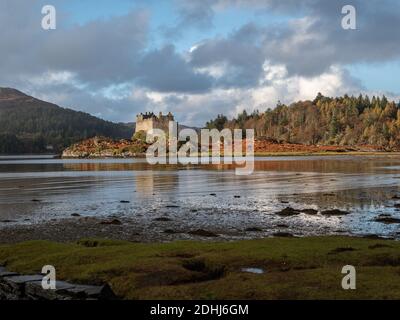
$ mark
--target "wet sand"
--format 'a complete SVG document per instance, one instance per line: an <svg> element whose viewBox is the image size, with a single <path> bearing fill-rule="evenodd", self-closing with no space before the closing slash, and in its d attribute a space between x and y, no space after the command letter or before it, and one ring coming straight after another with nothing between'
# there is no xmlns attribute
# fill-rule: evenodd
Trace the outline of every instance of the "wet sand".
<svg viewBox="0 0 400 320"><path fill-rule="evenodd" d="M400 223L386 223L374 221L380 217L390 217L394 219L400 219L400 213L398 207L398 193L396 188L366 189L361 195L353 190L320 194L299 194L283 196L273 204L268 212L253 209L229 210L212 208L201 210L173 204L141 214L130 215L116 214L97 216L87 216L75 213L68 217L33 221L28 220L21 223L10 220L1 220L0 225L0 243L11 243L30 240L48 240L64 242L74 241L84 238L100 238L126 240L140 242L160 242L178 240L203 240L224 241L261 238L276 236L298 236L341 235L363 236L372 235L394 239L400 239ZM354 211L352 205L356 193L358 202L364 198L364 209L369 207L367 203L374 204L374 210L367 214ZM323 212L339 207L344 209L337 215L327 215ZM297 212L293 215L280 214L288 208L292 209ZM386 199L384 203L378 206L375 205L382 202L382 198ZM215 198L215 195L209 195L208 198Z"/></svg>
<svg viewBox="0 0 400 320"><path fill-rule="evenodd" d="M40 239L63 241L71 241L87 237L113 238L134 241L164 241L193 239L212 240L232 240L267 237L279 234L298 236L344 234L361 236L369 234L400 239L400 224L374 221L381 216L390 216L393 220L400 219L400 213L396 207L399 203L400 156L337 156L333 157L292 157L257 159L255 165L256 170L251 176L237 177L229 166L206 167L186 166L151 167L143 160L26 160L0 161L0 242L15 242ZM292 216L282 216L276 213L287 207L297 210L312 209ZM332 209L347 211L349 215L333 216L322 215L322 211ZM106 224L114 219L113 224Z"/></svg>

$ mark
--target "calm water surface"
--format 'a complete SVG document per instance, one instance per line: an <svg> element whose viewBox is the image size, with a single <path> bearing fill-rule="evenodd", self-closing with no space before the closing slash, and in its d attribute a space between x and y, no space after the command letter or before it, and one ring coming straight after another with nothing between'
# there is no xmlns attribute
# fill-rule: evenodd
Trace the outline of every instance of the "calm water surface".
<svg viewBox="0 0 400 320"><path fill-rule="evenodd" d="M285 224L296 234L370 233L400 238L400 224L386 225L372 220L382 212L400 218L400 213L393 206L400 201L392 197L400 194L400 156L355 156L289 157L256 158L254 174L247 176L236 176L231 166L152 166L147 164L145 159L115 160L88 160L32 159L1 157L0 163L0 226L10 222L17 224L37 223L51 219L69 218L73 212L86 216L109 216L134 217L140 222L161 215L169 215L187 224L195 223L199 226L216 225L232 230L241 229L245 226L259 226L266 230ZM312 208L320 210L336 208L351 211L350 215L341 217L309 216L303 214L288 218L278 217L275 212L288 206L295 208Z"/></svg>

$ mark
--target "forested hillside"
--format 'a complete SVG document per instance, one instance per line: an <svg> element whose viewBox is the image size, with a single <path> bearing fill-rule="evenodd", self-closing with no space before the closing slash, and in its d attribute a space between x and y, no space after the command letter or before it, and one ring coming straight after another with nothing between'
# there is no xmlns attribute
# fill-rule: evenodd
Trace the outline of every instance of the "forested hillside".
<svg viewBox="0 0 400 320"><path fill-rule="evenodd" d="M400 108L398 103L390 101L385 97L372 97L371 99L367 96L351 97L346 95L342 97L334 98L325 97L319 94L314 101L305 101L293 103L289 106L279 103L275 109L262 112L257 111L250 114L244 111L235 118L230 120L223 114L205 124L209 128L243 128L255 128L257 138L264 137L284 142L308 144L337 145L363 145L367 144L381 146L391 149L400 147Z"/></svg>
<svg viewBox="0 0 400 320"><path fill-rule="evenodd" d="M104 136L117 139L124 138L131 138L133 131L133 126L124 124L118 124L100 119L85 113L59 107L59 106L28 96L17 90L8 88L0 88L0 154L26 153L59 152L73 143L95 136Z"/></svg>

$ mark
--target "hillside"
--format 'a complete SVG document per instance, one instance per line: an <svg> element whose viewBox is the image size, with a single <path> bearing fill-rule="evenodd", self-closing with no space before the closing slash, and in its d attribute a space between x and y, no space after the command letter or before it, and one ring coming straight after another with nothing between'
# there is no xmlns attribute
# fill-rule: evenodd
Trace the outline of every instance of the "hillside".
<svg viewBox="0 0 400 320"><path fill-rule="evenodd" d="M69 145L82 140L96 136L105 136L117 139L124 139L131 138L134 129L132 125L124 124L117 124L97 118L86 113L60 107L54 104L43 101L27 95L15 89L7 88L0 88L0 154L5 154L59 152Z"/></svg>
<svg viewBox="0 0 400 320"><path fill-rule="evenodd" d="M286 105L279 103L276 108L267 110L263 112L256 111L250 114L244 111L235 118L229 120L223 114L205 124L209 128L216 128L220 130L226 128L255 129L256 138L269 139L273 141L296 144L315 145L362 146L374 146L375 149L400 150L400 104L390 101L385 97L372 97L371 99L367 96L351 97L346 95L342 97L332 98L319 95L312 101L301 101Z"/></svg>

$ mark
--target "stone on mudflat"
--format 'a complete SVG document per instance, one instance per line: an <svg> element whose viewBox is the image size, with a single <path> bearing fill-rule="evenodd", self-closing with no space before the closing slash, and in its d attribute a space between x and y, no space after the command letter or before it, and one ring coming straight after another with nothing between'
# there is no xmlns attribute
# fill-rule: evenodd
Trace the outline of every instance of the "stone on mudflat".
<svg viewBox="0 0 400 320"><path fill-rule="evenodd" d="M112 219L110 220L104 220L100 222L100 224L105 225L120 225L123 223L120 220L116 219Z"/></svg>
<svg viewBox="0 0 400 320"><path fill-rule="evenodd" d="M300 211L292 208L290 207L286 207L286 208L278 212L275 213L280 216L286 216L284 217L298 215L300 214Z"/></svg>
<svg viewBox="0 0 400 320"><path fill-rule="evenodd" d="M289 237L294 237L294 235L290 233L286 232L277 232L272 234L274 235L272 236L277 237L286 237L291 238Z"/></svg>
<svg viewBox="0 0 400 320"><path fill-rule="evenodd" d="M316 215L318 214L318 210L312 209L304 209L300 210L300 212L308 215Z"/></svg>
<svg viewBox="0 0 400 320"><path fill-rule="evenodd" d="M327 216L338 216L347 215L351 213L346 211L335 209L331 209L333 210L329 210L321 211L321 214Z"/></svg>
<svg viewBox="0 0 400 320"><path fill-rule="evenodd" d="M248 227L250 228L246 228L245 231L250 232L261 232L262 230L261 228L255 227Z"/></svg>
<svg viewBox="0 0 400 320"><path fill-rule="evenodd" d="M212 232L201 229L197 229L197 230L187 232L189 233L189 234L198 236L207 237L218 237L218 235Z"/></svg>
<svg viewBox="0 0 400 320"><path fill-rule="evenodd" d="M400 224L400 220L399 218L395 218L390 216L380 216L382 217L375 218L373 221L382 223L387 224Z"/></svg>

